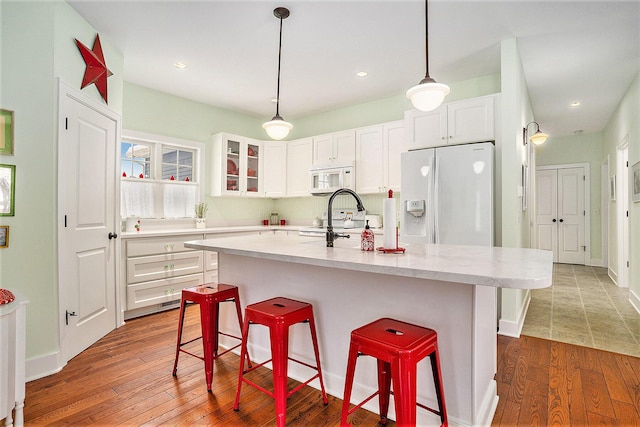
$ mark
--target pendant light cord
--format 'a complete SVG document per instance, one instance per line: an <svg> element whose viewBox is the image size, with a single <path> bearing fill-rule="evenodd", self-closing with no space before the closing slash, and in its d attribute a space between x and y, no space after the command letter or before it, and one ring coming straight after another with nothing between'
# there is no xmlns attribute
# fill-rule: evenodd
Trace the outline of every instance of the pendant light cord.
<svg viewBox="0 0 640 427"><path fill-rule="evenodd" d="M277 82L276 108L276 118L280 118L279 113L279 105L280 81L281 59L282 34L283 19L280 15L280 25L279 40L278 59Z"/></svg>
<svg viewBox="0 0 640 427"><path fill-rule="evenodd" d="M428 0L425 0L425 68L426 70L425 79L429 79L430 78L429 73L429 54L428 31Z"/></svg>

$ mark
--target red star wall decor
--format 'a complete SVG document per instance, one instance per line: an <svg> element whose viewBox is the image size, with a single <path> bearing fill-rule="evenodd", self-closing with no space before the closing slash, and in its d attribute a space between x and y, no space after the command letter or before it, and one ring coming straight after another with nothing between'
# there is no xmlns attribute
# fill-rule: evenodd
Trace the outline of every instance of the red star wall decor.
<svg viewBox="0 0 640 427"><path fill-rule="evenodd" d="M108 104L107 85L107 78L114 74L107 68L98 34L96 34L96 38L93 45L93 49L91 50L77 39L75 39L76 43L85 62L86 66L81 88L82 89L91 84L95 84L100 94L106 103Z"/></svg>

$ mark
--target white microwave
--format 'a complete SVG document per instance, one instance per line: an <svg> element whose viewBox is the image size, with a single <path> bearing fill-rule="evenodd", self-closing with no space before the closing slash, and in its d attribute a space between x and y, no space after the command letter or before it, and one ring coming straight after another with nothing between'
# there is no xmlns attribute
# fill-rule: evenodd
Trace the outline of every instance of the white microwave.
<svg viewBox="0 0 640 427"><path fill-rule="evenodd" d="M315 166L310 169L310 177L311 187L310 191L312 195L324 195L331 194L335 191L341 188L347 188L355 190L355 173L353 164L345 164L337 165L319 166Z"/></svg>

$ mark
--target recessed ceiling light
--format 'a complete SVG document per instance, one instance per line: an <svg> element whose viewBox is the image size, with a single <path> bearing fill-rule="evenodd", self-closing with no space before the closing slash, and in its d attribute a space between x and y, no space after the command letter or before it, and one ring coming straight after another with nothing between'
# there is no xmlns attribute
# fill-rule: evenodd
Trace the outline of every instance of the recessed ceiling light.
<svg viewBox="0 0 640 427"><path fill-rule="evenodd" d="M187 65L185 63L179 62L175 62L174 65L174 67L179 69L183 69L187 68Z"/></svg>
<svg viewBox="0 0 640 427"><path fill-rule="evenodd" d="M365 77L369 74L365 71L359 71L361 72L357 72L356 75L358 77Z"/></svg>
<svg viewBox="0 0 640 427"><path fill-rule="evenodd" d="M578 101L575 101L570 104L570 107L574 108L579 106L582 104Z"/></svg>

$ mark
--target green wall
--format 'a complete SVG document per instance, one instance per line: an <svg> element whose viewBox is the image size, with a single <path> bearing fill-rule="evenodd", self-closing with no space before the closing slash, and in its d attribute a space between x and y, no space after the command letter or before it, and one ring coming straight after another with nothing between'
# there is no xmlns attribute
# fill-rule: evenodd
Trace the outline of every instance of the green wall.
<svg viewBox="0 0 640 427"><path fill-rule="evenodd" d="M0 224L10 226L9 248L0 249L0 286L17 290L27 296L30 302L27 308L27 359L55 354L58 348L57 223L57 156L58 78L79 89L86 66L74 41L76 37L86 45L92 46L96 32L64 1L18 2L0 1L0 108L13 110L15 117L15 154L11 156L0 156L0 163L16 164L15 217L0 217ZM108 80L110 107L120 113L122 102L122 80L123 56L111 47L108 40L101 39L108 67L115 74ZM82 90L90 98L102 102L94 85Z"/></svg>
<svg viewBox="0 0 640 427"><path fill-rule="evenodd" d="M632 83L606 127L603 133L604 137L604 146L603 157L609 157L609 171L610 175L616 174L616 154L618 144L627 137L629 145L629 167L640 161L640 101L640 74L638 74ZM640 203L629 202L630 251L630 260L629 283L630 297L636 306L640 308ZM616 272L618 255L617 241L615 233L617 225L616 210L619 199L609 204L609 243L608 247L610 263L609 268Z"/></svg>
<svg viewBox="0 0 640 427"><path fill-rule="evenodd" d="M414 108L403 92L395 96L344 107L292 120L294 127L290 135L289 140L305 137L320 135L327 133L404 119L404 112ZM500 92L500 74L490 75L459 82L447 82L451 90L450 94L444 99L446 103Z"/></svg>
<svg viewBox="0 0 640 427"><path fill-rule="evenodd" d="M502 215L497 223L501 233L501 247L529 247L530 226L529 217L532 205L523 213L521 199L518 195L518 188L521 183L522 165L526 158L526 147L522 143L522 128L531 120L532 114L529 97L516 39L510 39L501 42L501 72L502 86L500 124L500 143L497 147L496 162L502 166L498 168L496 180L500 188L495 190L501 201L495 210ZM500 333L514 336L519 334L519 325L523 318L528 291L520 289L499 289L499 303ZM535 166L535 155L531 160L530 167Z"/></svg>
<svg viewBox="0 0 640 427"><path fill-rule="evenodd" d="M261 126L264 118L236 113L125 82L124 95L123 129L138 131L203 142L207 144L207 161L210 154L212 134L226 132L263 140L268 139ZM308 197L288 199L261 199L207 196L206 200L210 207L208 217L209 223L217 226L234 225L256 225L271 212L277 211L282 218L288 219L294 224L310 224L314 217L322 214L327 202L325 197ZM333 110L293 120L294 127L289 140L396 120L404 119L404 111L413 108L403 93L396 96ZM500 77L496 74L450 84L451 92L445 102L450 102L500 92ZM382 214L382 199L375 196L364 196L368 199L367 208L370 213ZM211 170L217 165L207 165L205 188L208 195Z"/></svg>
<svg viewBox="0 0 640 427"><path fill-rule="evenodd" d="M573 135L558 137L551 136L544 144L536 147L537 166L585 163L590 163L590 236L591 240L590 249L590 257L595 260L602 258L602 227L601 204L601 165L603 157L603 133L598 133L581 135Z"/></svg>

